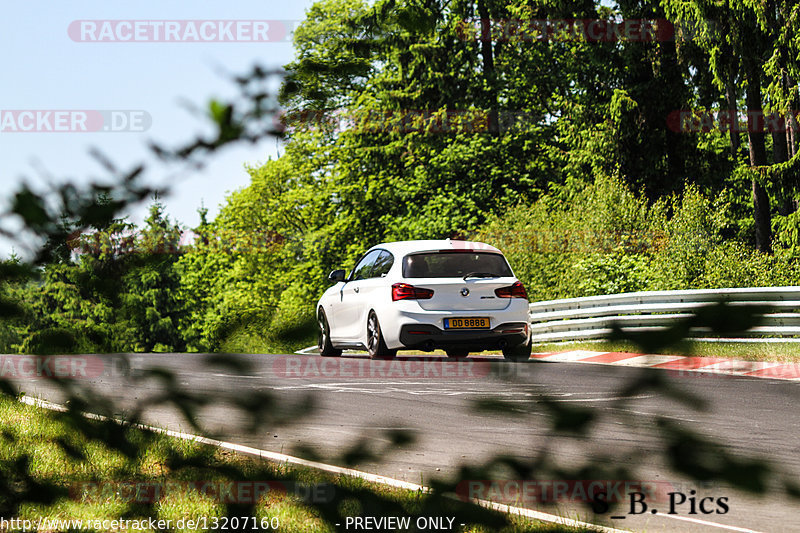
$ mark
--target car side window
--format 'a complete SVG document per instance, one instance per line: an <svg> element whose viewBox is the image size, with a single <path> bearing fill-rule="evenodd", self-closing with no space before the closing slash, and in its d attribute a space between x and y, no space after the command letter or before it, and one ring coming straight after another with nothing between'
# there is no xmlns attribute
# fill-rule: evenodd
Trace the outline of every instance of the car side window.
<svg viewBox="0 0 800 533"><path fill-rule="evenodd" d="M374 264L381 252L381 250L373 250L359 261L353 270L350 280L352 281L364 279L371 277L372 268Z"/></svg>
<svg viewBox="0 0 800 533"><path fill-rule="evenodd" d="M383 250L375 262L372 272L371 277L383 277L387 275L392 266L394 261L394 257L390 252Z"/></svg>

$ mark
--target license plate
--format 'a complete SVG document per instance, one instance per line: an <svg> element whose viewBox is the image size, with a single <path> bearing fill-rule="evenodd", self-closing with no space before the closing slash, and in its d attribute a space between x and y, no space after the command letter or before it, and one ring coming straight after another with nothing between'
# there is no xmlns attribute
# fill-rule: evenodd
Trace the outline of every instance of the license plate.
<svg viewBox="0 0 800 533"><path fill-rule="evenodd" d="M489 318L481 317L479 318L452 318L444 320L444 329L488 329L490 326L490 322Z"/></svg>

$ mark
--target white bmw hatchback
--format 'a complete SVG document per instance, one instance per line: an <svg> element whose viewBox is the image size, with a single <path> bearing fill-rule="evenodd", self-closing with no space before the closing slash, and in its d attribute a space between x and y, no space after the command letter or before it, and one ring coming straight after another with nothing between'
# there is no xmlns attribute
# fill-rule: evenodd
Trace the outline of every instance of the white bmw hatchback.
<svg viewBox="0 0 800 533"><path fill-rule="evenodd" d="M317 306L320 354L324 356L339 356L343 349L367 349L372 358L391 358L400 349L431 351L439 348L455 359L465 357L471 352L500 349L509 360L526 360L531 354L527 295L522 283L517 279L500 250L484 243L448 240L422 240L379 244L363 254L347 278L345 270L334 270L328 278L334 285L325 291Z"/></svg>

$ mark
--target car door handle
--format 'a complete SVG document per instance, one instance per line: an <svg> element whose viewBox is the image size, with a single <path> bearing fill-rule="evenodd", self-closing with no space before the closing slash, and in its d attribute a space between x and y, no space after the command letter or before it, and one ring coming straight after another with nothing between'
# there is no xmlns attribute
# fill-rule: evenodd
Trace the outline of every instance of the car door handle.
<svg viewBox="0 0 800 533"><path fill-rule="evenodd" d="M354 292L358 293L360 289L358 288L360 287L355 287L354 290Z"/></svg>

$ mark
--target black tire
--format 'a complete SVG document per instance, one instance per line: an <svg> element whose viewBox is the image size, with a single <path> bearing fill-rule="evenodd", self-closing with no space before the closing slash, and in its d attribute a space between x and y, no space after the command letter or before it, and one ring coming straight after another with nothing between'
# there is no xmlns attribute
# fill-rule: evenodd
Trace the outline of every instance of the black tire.
<svg viewBox="0 0 800 533"><path fill-rule="evenodd" d="M369 314L367 324L367 347L370 358L375 359L390 359L396 356L397 350L391 350L387 348L382 333L376 314L372 310Z"/></svg>
<svg viewBox="0 0 800 533"><path fill-rule="evenodd" d="M318 315L318 324L319 328L318 341L319 354L324 357L336 357L341 356L342 350L334 348L330 339L330 328L324 311L320 308Z"/></svg>
<svg viewBox="0 0 800 533"><path fill-rule="evenodd" d="M502 350L504 358L509 361L529 361L532 350L532 345L529 340L527 343L514 346Z"/></svg>
<svg viewBox="0 0 800 533"><path fill-rule="evenodd" d="M461 359L465 358L469 355L469 351L457 349L447 350L445 351L448 358L457 359Z"/></svg>

